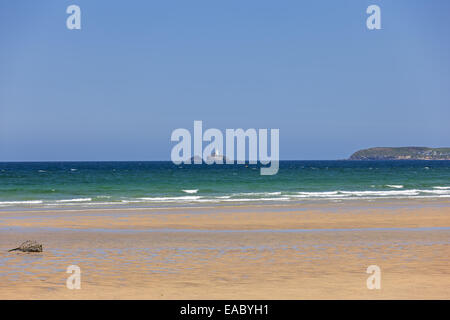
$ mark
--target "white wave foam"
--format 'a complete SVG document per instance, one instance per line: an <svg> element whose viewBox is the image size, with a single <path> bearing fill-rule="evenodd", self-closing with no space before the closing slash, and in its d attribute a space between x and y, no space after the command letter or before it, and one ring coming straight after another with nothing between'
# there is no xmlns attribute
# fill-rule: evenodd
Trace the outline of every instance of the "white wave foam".
<svg viewBox="0 0 450 320"><path fill-rule="evenodd" d="M338 191L332 191L328 192L298 192L298 196L305 197L326 197L336 195L338 194Z"/></svg>
<svg viewBox="0 0 450 320"><path fill-rule="evenodd" d="M250 196L273 195L281 195L281 192L250 192L246 193L235 193L231 195L233 196Z"/></svg>
<svg viewBox="0 0 450 320"><path fill-rule="evenodd" d="M397 190L375 191L338 191L316 192L298 192L298 194L292 195L289 197L296 198L332 198L337 199L341 198L362 197L380 197L403 196L410 196L419 195L420 192L426 192L425 190L419 190L414 189L410 190ZM437 193L439 192L435 190L431 190L427 192L433 192Z"/></svg>
<svg viewBox="0 0 450 320"><path fill-rule="evenodd" d="M123 203L141 203L148 202L171 203L175 202L175 203L179 202L183 203L190 202L196 202L200 203L205 202L236 202L259 201L287 201L292 199L288 197L282 197L260 198L231 198L231 196L222 196L211 198L206 198L199 196L183 196L181 197L151 197L139 198L135 200L134 199L120 201Z"/></svg>
<svg viewBox="0 0 450 320"><path fill-rule="evenodd" d="M432 188L436 189L445 190L450 190L450 186L446 186L444 187L440 186L436 186Z"/></svg>
<svg viewBox="0 0 450 320"><path fill-rule="evenodd" d="M243 198L225 199L221 201L228 202L240 202L259 201L287 201L292 199L288 197L281 197L277 198Z"/></svg>
<svg viewBox="0 0 450 320"><path fill-rule="evenodd" d="M404 187L403 185L388 185L390 184L386 185L386 186L391 188L400 189Z"/></svg>
<svg viewBox="0 0 450 320"><path fill-rule="evenodd" d="M178 201L190 201L197 200L201 198L201 196L182 196L180 197L150 197L138 198L138 200L153 202L159 202Z"/></svg>
<svg viewBox="0 0 450 320"><path fill-rule="evenodd" d="M116 202L73 202L69 203L71 202L58 203L55 202L51 203L44 203L44 206L49 207L53 207L55 206L60 207L64 207L77 206L75 207L84 206L91 206L110 205L116 205L120 203Z"/></svg>
<svg viewBox="0 0 450 320"><path fill-rule="evenodd" d="M0 205L7 205L24 204L41 204L44 202L41 200L31 200L29 201L6 201L0 202Z"/></svg>
<svg viewBox="0 0 450 320"><path fill-rule="evenodd" d="M428 199L445 198L449 198L450 196L450 194L446 195L431 195L411 196L405 198L414 199Z"/></svg>
<svg viewBox="0 0 450 320"><path fill-rule="evenodd" d="M421 192L426 193L436 194L441 195L450 194L450 190L446 189L439 189L437 190L421 190Z"/></svg>
<svg viewBox="0 0 450 320"><path fill-rule="evenodd" d="M186 190L181 190L184 192L190 194L194 194L198 192L198 189L194 189L188 190L190 189Z"/></svg>
<svg viewBox="0 0 450 320"><path fill-rule="evenodd" d="M56 200L57 203L61 203L76 202L87 202L92 201L92 198L76 198L74 199L68 199Z"/></svg>
<svg viewBox="0 0 450 320"><path fill-rule="evenodd" d="M340 193L349 195L360 196L385 196L412 195L418 195L420 190L412 189L411 190L391 191L340 191Z"/></svg>
<svg viewBox="0 0 450 320"><path fill-rule="evenodd" d="M266 192L244 193L236 193L231 195L207 197L197 196L165 197L149 197L130 200L123 200L122 203L147 202L182 202L237 202L272 201L286 201L300 199L313 199L336 200L351 199L372 200L382 198L393 198L446 197L450 194L450 190L423 190L413 189L411 190L405 190L361 191L340 191L308 192L298 192L297 194L274 197L283 193L279 192Z"/></svg>

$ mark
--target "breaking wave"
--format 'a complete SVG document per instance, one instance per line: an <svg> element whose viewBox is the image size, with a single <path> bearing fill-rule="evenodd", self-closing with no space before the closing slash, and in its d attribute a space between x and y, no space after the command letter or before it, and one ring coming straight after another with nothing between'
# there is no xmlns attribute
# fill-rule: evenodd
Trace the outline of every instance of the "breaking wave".
<svg viewBox="0 0 450 320"><path fill-rule="evenodd" d="M181 190L184 192L190 194L194 194L198 192L198 189L192 189L190 190Z"/></svg>
<svg viewBox="0 0 450 320"><path fill-rule="evenodd" d="M320 200L353 200L398 199L450 198L450 187L438 186L431 189L417 189L401 190L398 188L395 190L359 190L309 191L286 192L278 191L219 194L213 195L160 196L129 198L109 196L105 195L89 197L67 199L47 200L40 199L36 200L0 201L0 207L29 207L62 206L97 206L120 205L172 204L221 203L276 202ZM199 190L182 190L183 192L194 194Z"/></svg>

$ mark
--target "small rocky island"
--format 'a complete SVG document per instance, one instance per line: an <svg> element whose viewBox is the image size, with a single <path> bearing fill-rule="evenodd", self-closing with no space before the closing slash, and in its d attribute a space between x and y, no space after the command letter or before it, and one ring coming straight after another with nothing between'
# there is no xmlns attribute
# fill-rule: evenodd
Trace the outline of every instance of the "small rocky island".
<svg viewBox="0 0 450 320"><path fill-rule="evenodd" d="M226 156L222 155L216 150L209 156L208 156L206 160L204 160L201 156L197 156L191 157L191 163L205 163L212 164L214 163L223 164L227 162L227 160Z"/></svg>
<svg viewBox="0 0 450 320"><path fill-rule="evenodd" d="M349 160L450 160L450 148L439 148L417 147L376 147L372 148L360 150L354 153L350 156Z"/></svg>

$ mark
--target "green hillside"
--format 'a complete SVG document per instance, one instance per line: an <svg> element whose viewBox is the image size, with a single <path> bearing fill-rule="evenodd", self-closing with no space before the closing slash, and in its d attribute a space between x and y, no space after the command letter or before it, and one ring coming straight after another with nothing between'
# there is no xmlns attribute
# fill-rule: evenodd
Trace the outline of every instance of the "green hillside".
<svg viewBox="0 0 450 320"><path fill-rule="evenodd" d="M372 148L360 150L352 154L349 159L352 160L450 160L450 148L439 148L417 147L376 147Z"/></svg>

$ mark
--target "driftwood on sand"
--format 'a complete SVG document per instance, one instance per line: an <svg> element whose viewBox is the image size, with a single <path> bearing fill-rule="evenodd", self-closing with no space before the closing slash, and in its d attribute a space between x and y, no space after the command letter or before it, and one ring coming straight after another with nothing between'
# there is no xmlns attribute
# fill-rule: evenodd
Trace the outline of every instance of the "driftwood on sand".
<svg viewBox="0 0 450 320"><path fill-rule="evenodd" d="M42 244L40 244L35 241L32 241L28 240L24 242L18 247L10 250L8 252L14 251L31 252L42 252L43 250Z"/></svg>

